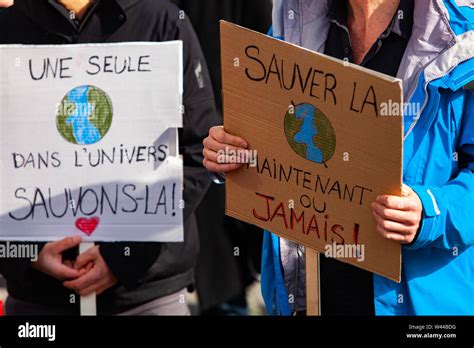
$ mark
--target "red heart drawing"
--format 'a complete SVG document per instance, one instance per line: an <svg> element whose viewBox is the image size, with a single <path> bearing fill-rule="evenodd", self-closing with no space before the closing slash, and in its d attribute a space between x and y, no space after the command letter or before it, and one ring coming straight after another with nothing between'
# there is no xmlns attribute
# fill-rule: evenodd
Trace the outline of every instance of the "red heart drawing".
<svg viewBox="0 0 474 348"><path fill-rule="evenodd" d="M77 228L88 236L91 236L98 226L100 221L99 217L94 217L89 219L85 218L81 218L77 219L75 224Z"/></svg>

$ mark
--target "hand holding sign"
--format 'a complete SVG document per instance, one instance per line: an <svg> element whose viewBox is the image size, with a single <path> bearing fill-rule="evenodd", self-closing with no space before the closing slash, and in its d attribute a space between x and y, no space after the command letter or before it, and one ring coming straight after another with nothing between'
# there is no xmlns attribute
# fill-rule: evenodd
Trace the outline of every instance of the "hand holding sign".
<svg viewBox="0 0 474 348"><path fill-rule="evenodd" d="M64 282L65 287L75 291L82 296L87 296L95 292L98 295L113 286L117 283L117 279L111 271L100 253L99 246L96 246L78 256L75 263L75 270L82 270L86 268L87 272L76 279Z"/></svg>
<svg viewBox="0 0 474 348"><path fill-rule="evenodd" d="M388 239L394 240L403 244L408 244L413 242L420 227L422 216L423 207L420 199L416 193L409 187L403 184L402 197L384 195L377 197L377 201L372 204L372 212L377 224L377 231L383 236Z"/></svg>
<svg viewBox="0 0 474 348"><path fill-rule="evenodd" d="M182 127L182 42L168 42L164 43L92 45L15 47L0 46L0 106L0 128L9 130L0 137L0 240L42 241L48 242L79 234L85 242L139 241L144 242L181 242L183 238L183 162L179 155L178 128ZM25 107L25 100L36 109ZM23 63L14 65L16 58Z"/></svg>
<svg viewBox="0 0 474 348"><path fill-rule="evenodd" d="M79 236L74 237L70 237L57 242L46 243L39 255L37 262L33 263L32 267L41 272L47 274L56 279L62 281L69 279L74 279L80 276L83 270L76 269L64 262L62 254L65 251L78 246L82 242L82 238Z"/></svg>
<svg viewBox="0 0 474 348"><path fill-rule="evenodd" d="M334 258L396 281L401 280L401 262L400 243L383 237L376 230L377 224L372 216L371 203L380 195L401 196L403 127L400 110L403 104L401 80L377 73L248 30L225 22L221 22L222 82L223 88L225 131L242 138L248 143L247 153L259 155L253 161L226 175L226 213L233 217L266 229L282 237ZM205 163L209 170L224 171L229 168L215 163L215 151L224 148L227 141L219 141L211 134ZM404 217L401 225L411 225L402 232L405 243L413 239L416 232L418 206L415 210L401 209ZM226 136L224 130L214 131L221 139ZM416 196L403 199L413 203Z"/></svg>
<svg viewBox="0 0 474 348"><path fill-rule="evenodd" d="M244 162L238 161L240 163L235 163L236 161L232 161L220 155L229 152L229 150L235 151L235 153L241 153L247 150L248 146L247 142L243 139L232 135L226 132L222 126L217 126L210 129L209 136L203 141L204 147L203 153L204 159L203 164L209 171L217 173L226 173L240 168Z"/></svg>
<svg viewBox="0 0 474 348"><path fill-rule="evenodd" d="M182 41L158 43L130 43L87 45L35 46L0 46L0 129L8 129L0 139L0 240L40 242L62 241L46 244L34 268L64 282L65 286L83 295L92 295L81 299L81 313L92 315L96 314L95 295L114 285L117 281L96 247L86 251L93 242L182 242L184 237L183 222L183 161L179 154L178 129L183 126L183 64ZM63 260L62 252L78 245L82 255L75 261ZM82 236L62 240L78 233ZM34 110L24 105L34 105Z"/></svg>

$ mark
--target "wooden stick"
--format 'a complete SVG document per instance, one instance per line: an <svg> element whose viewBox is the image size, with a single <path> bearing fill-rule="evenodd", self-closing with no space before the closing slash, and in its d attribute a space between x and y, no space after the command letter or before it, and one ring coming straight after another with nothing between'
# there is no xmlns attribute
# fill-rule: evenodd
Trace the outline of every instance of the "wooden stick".
<svg viewBox="0 0 474 348"><path fill-rule="evenodd" d="M319 254L318 252L308 248L306 248L306 284L307 312L307 316L321 316L320 290L320 279L319 258Z"/></svg>
<svg viewBox="0 0 474 348"><path fill-rule="evenodd" d="M81 296L80 301L80 312L81 316L97 316L96 296L95 292L87 296ZM81 254L94 247L94 243L81 243L79 247L79 250L80 254Z"/></svg>

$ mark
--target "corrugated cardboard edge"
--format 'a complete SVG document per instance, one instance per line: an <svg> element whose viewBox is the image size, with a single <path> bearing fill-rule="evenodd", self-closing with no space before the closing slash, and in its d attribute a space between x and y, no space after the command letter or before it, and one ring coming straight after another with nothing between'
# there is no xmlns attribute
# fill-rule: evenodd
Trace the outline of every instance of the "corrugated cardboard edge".
<svg viewBox="0 0 474 348"><path fill-rule="evenodd" d="M284 44L308 51L316 55L323 56L330 59L339 64L344 64L339 59L333 58L297 45L276 39L258 32L232 23L221 19L220 24L220 42L221 48L223 43L223 31L227 28L236 27L241 29L264 37L269 40L275 40L280 44ZM350 63L349 63L351 67L361 71L370 73L379 77L388 82L397 84L402 88L402 80L397 78L375 72L369 69ZM367 270L375 274L379 275L401 284L402 262L401 244L400 246L399 271L397 276L390 274L377 271L366 266ZM228 210L227 203L227 199L226 197L225 208L225 212L227 216L235 218L239 220L245 220L245 217ZM224 66L223 53L222 50L220 59L221 63L221 76L224 76ZM222 86L222 100L223 110L225 110L225 94L224 83ZM401 166L400 179L401 184L400 187L400 196L402 191L403 175L403 166ZM402 122L401 125L401 143L403 143L404 127ZM280 237L298 243L294 238L284 236L286 237ZM266 230L266 227L260 224L255 225L265 230ZM402 155L400 160L403 164L403 145L402 148ZM342 259L341 259L336 259L339 261L350 264ZM313 250L319 252L324 252L324 250ZM223 115L224 123L225 128L225 114ZM401 99L403 103L403 92ZM226 180L226 191L228 183Z"/></svg>

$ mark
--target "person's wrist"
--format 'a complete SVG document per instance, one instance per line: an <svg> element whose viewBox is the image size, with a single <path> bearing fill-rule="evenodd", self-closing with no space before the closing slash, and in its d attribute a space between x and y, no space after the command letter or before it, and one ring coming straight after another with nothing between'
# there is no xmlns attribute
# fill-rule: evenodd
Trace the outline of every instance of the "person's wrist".
<svg viewBox="0 0 474 348"><path fill-rule="evenodd" d="M409 246L414 244L417 240L421 232L423 225L423 213L421 213L421 216L418 228L413 239L410 243L406 244Z"/></svg>

